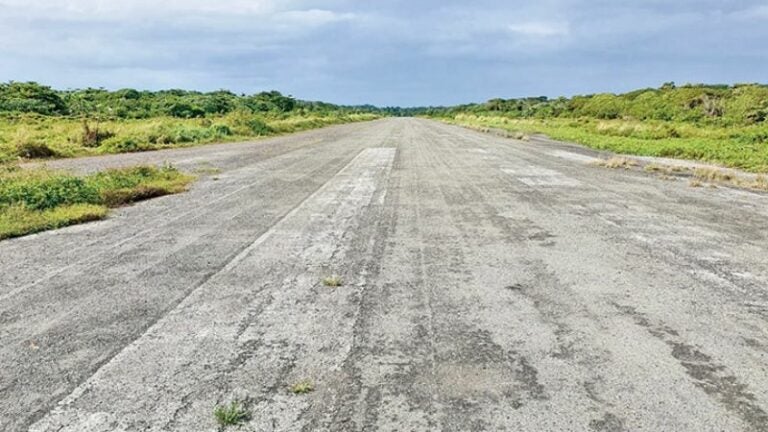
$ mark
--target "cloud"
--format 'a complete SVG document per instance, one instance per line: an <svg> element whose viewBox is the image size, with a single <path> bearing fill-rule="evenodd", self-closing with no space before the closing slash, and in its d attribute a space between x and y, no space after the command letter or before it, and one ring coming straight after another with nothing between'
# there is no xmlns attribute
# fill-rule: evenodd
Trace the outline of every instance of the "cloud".
<svg viewBox="0 0 768 432"><path fill-rule="evenodd" d="M351 13L337 13L329 10L315 9L311 9L309 10L297 10L284 12L277 15L278 20L294 25L316 26L345 21L349 21L355 19L355 14Z"/></svg>
<svg viewBox="0 0 768 432"><path fill-rule="evenodd" d="M570 33L569 23L561 22L556 23L550 22L522 22L524 23L510 24L507 29L513 33L529 37L543 37L566 36Z"/></svg>
<svg viewBox="0 0 768 432"><path fill-rule="evenodd" d="M732 14L737 18L748 19L764 20L768 19L768 6L764 5L761 5L738 11Z"/></svg>
<svg viewBox="0 0 768 432"><path fill-rule="evenodd" d="M420 0L0 0L0 81L33 79L60 87L185 87L203 90L227 87L239 92L278 89L299 97L347 103L408 104L441 104L483 100L495 96L556 95L655 86L665 81L759 81L768 76L768 25L768 9L763 0L541 0L534 2L519 0Z"/></svg>
<svg viewBox="0 0 768 432"><path fill-rule="evenodd" d="M272 0L219 0L215 1L201 0L166 0L162 1L146 0L131 0L121 1L99 0L5 0L1 3L11 9L34 16L55 16L65 19L91 20L95 19L122 20L138 17L152 17L195 14L262 15L277 11L296 3L292 1L280 2Z"/></svg>

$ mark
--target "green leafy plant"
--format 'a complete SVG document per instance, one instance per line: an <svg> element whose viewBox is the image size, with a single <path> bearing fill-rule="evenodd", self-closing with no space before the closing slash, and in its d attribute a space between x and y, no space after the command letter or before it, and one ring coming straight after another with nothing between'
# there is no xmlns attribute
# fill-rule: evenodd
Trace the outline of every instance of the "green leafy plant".
<svg viewBox="0 0 768 432"><path fill-rule="evenodd" d="M240 424L248 420L250 415L241 402L234 401L227 405L217 405L214 409L214 417L221 426L228 426Z"/></svg>
<svg viewBox="0 0 768 432"><path fill-rule="evenodd" d="M290 391L295 394L299 395L306 394L313 392L315 388L314 384L309 380L303 380L290 386Z"/></svg>

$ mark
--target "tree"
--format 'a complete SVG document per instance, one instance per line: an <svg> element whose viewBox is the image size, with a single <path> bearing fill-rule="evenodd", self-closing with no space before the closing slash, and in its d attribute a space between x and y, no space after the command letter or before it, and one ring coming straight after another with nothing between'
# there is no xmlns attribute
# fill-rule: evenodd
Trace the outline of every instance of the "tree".
<svg viewBox="0 0 768 432"><path fill-rule="evenodd" d="M47 86L43 86L34 82L12 82L5 84L0 84L0 111L31 112L46 115L67 114L67 106L57 92Z"/></svg>

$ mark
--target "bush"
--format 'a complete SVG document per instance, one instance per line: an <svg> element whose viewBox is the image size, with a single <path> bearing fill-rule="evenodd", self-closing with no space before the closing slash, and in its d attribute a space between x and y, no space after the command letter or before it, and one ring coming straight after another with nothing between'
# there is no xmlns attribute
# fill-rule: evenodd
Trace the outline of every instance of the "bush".
<svg viewBox="0 0 768 432"><path fill-rule="evenodd" d="M148 141L150 144L165 145L174 143L174 137L173 137L167 133L161 131L159 132L155 132L151 133L148 137Z"/></svg>
<svg viewBox="0 0 768 432"><path fill-rule="evenodd" d="M99 147L102 142L107 139L111 138L115 136L115 134L109 131L101 130L97 124L93 127L90 126L87 121L83 121L83 128L81 138L81 146L92 148Z"/></svg>
<svg viewBox="0 0 768 432"><path fill-rule="evenodd" d="M19 157L31 159L36 158L48 158L57 156L57 152L41 142L35 141L27 141L16 144L16 152Z"/></svg>
<svg viewBox="0 0 768 432"><path fill-rule="evenodd" d="M183 191L192 178L171 167L158 168L141 166L132 168L109 170L85 177L79 177L64 173L59 173L42 170L33 171L9 168L0 172L0 239L17 236L73 224L102 218L106 215L107 207L113 207L144 199Z"/></svg>
<svg viewBox="0 0 768 432"><path fill-rule="evenodd" d="M172 130L170 135L173 143L187 143L203 141L211 136L211 131L209 128L180 126Z"/></svg>
<svg viewBox="0 0 768 432"><path fill-rule="evenodd" d="M67 111L67 107L65 103L58 93L49 87L40 85L34 82L20 83L22 82L12 82L8 83L0 83L0 111L19 112L35 113L45 115L65 114Z"/></svg>
<svg viewBox="0 0 768 432"><path fill-rule="evenodd" d="M100 148L102 152L111 153L124 153L142 151L151 149L152 147L148 145L141 145L137 139L129 137L124 137L122 138L116 138L105 140L102 144Z"/></svg>
<svg viewBox="0 0 768 432"><path fill-rule="evenodd" d="M182 191L191 178L182 174L174 168L170 167L159 168L148 166L141 166L132 168L107 170L87 177L88 183L98 191L102 203L110 207L115 207L142 200Z"/></svg>
<svg viewBox="0 0 768 432"><path fill-rule="evenodd" d="M268 125L263 121L257 118L253 118L248 120L247 120L245 124L252 134L259 136L265 136L273 134L274 130Z"/></svg>
<svg viewBox="0 0 768 432"><path fill-rule="evenodd" d="M274 134L274 131L266 122L249 111L245 110L240 110L232 113L228 116L228 123L234 127L238 135L253 135L262 136Z"/></svg>
<svg viewBox="0 0 768 432"><path fill-rule="evenodd" d="M229 126L221 124L217 124L210 127L213 133L213 135L221 137L231 136L232 135L232 131Z"/></svg>
<svg viewBox="0 0 768 432"><path fill-rule="evenodd" d="M0 206L16 205L20 204L31 210L45 210L64 205L79 204L96 204L100 202L99 190L81 178L69 175L58 175L45 172L39 173L18 172L4 177L0 181Z"/></svg>
<svg viewBox="0 0 768 432"><path fill-rule="evenodd" d="M168 114L174 117L181 118L196 118L205 116L205 111L199 107L186 103L179 102L171 105L168 109Z"/></svg>

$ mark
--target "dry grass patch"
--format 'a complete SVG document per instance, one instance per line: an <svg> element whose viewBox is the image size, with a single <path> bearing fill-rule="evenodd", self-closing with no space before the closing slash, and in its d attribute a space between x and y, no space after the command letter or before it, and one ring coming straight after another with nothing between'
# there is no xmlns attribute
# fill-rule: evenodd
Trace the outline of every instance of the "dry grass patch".
<svg viewBox="0 0 768 432"><path fill-rule="evenodd" d="M334 275L326 277L322 280L323 285L329 287L339 287L343 285L343 280L340 276Z"/></svg>
<svg viewBox="0 0 768 432"><path fill-rule="evenodd" d="M315 388L314 384L309 380L304 380L294 384L290 387L290 391L295 394L299 395L306 394L313 392Z"/></svg>
<svg viewBox="0 0 768 432"><path fill-rule="evenodd" d="M644 166L643 171L651 173L658 173L666 175L672 175L685 172L690 171L690 169L682 166L674 166L655 163L651 163Z"/></svg>
<svg viewBox="0 0 768 432"><path fill-rule="evenodd" d="M639 166L639 164L637 160L621 157L613 157L606 160L601 160L593 162L593 165L611 169L630 169Z"/></svg>
<svg viewBox="0 0 768 432"><path fill-rule="evenodd" d="M525 132L516 131L507 136L516 140L525 141L530 141L530 137L529 135L524 133Z"/></svg>
<svg viewBox="0 0 768 432"><path fill-rule="evenodd" d="M758 175L760 176L757 176L752 186L757 189L768 191L768 177L767 177L763 175Z"/></svg>
<svg viewBox="0 0 768 432"><path fill-rule="evenodd" d="M707 181L727 182L731 182L735 179L734 175L729 172L725 171L721 169L713 168L695 168L693 175L696 178Z"/></svg>
<svg viewBox="0 0 768 432"><path fill-rule="evenodd" d="M712 186L719 184L735 187L763 191L768 191L768 178L764 175L758 175L752 178L741 177L731 172L722 169L714 168L699 168L694 170L692 179L690 185L700 185L706 182Z"/></svg>

